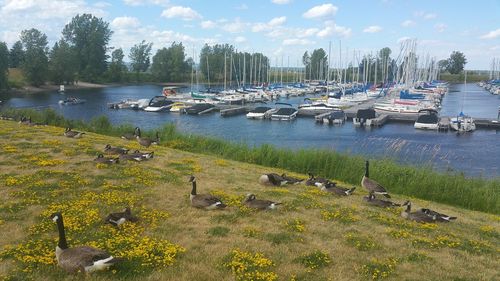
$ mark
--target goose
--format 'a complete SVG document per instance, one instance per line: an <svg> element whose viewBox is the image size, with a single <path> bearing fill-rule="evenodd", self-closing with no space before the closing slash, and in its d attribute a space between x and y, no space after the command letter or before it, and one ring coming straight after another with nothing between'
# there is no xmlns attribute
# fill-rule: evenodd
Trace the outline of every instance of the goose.
<svg viewBox="0 0 500 281"><path fill-rule="evenodd" d="M403 206L407 205L405 210L401 212L401 216L406 219L416 221L416 222L429 223L436 222L438 216L434 215L429 215L421 211L411 212L411 203L410 201L406 201L403 205Z"/></svg>
<svg viewBox="0 0 500 281"><path fill-rule="evenodd" d="M94 161L99 163L108 164L119 163L119 158L112 158L104 157L103 154L98 154L97 158L94 159Z"/></svg>
<svg viewBox="0 0 500 281"><path fill-rule="evenodd" d="M133 161L139 162L145 159L141 155L133 154L120 154L119 157L120 160L124 160Z"/></svg>
<svg viewBox="0 0 500 281"><path fill-rule="evenodd" d="M243 203L245 205L250 208L261 210L272 209L276 209L278 205L283 204L281 203L275 202L268 200L258 200L254 194L248 194L245 199Z"/></svg>
<svg viewBox="0 0 500 281"><path fill-rule="evenodd" d="M441 222L450 222L451 220L455 220L458 218L446 215L442 213L437 212L430 209L422 208L421 211L426 214L432 216L436 216L437 220Z"/></svg>
<svg viewBox="0 0 500 281"><path fill-rule="evenodd" d="M402 205L386 200L384 200L376 198L374 194L369 194L369 196L364 196L364 198L363 199L368 203L372 205L385 208L386 207L397 207Z"/></svg>
<svg viewBox="0 0 500 281"><path fill-rule="evenodd" d="M102 250L88 246L81 246L69 248L67 244L62 214L58 212L51 215L51 219L57 224L59 235L59 240L55 252L58 265L67 272L83 272L90 273L96 271L107 269L113 265L121 261L122 259L113 257L108 253Z"/></svg>
<svg viewBox="0 0 500 281"><path fill-rule="evenodd" d="M311 186L323 187L325 185L330 182L328 179L320 177L316 177L311 173L309 171L308 176L309 174L309 178L306 182L306 185Z"/></svg>
<svg viewBox="0 0 500 281"><path fill-rule="evenodd" d="M285 184L289 182L279 175L274 173L269 173L271 174L267 174L261 175L261 177L259 179L259 183L263 185L267 185L280 186Z"/></svg>
<svg viewBox="0 0 500 281"><path fill-rule="evenodd" d="M160 133L156 132L156 139L153 140L153 139L146 137L141 137L140 131L139 129L138 134L136 137L138 141L141 146L148 147L153 144L156 145L159 143L159 134Z"/></svg>
<svg viewBox="0 0 500 281"><path fill-rule="evenodd" d="M351 188L351 189L339 187L337 187L335 183L329 182L324 185L321 188L322 191L330 192L337 195L344 196L348 196L352 194L356 188L356 187Z"/></svg>
<svg viewBox="0 0 500 281"><path fill-rule="evenodd" d="M374 180L370 179L369 176L369 161L366 161L365 169L365 173L362 179L361 184L361 185L371 193L379 194L383 195L388 198L391 198L384 187Z"/></svg>
<svg viewBox="0 0 500 281"><path fill-rule="evenodd" d="M137 217L132 215L131 208L127 207L121 212L111 213L105 218L105 222L111 224L115 226L119 226L127 221L133 222L137 222L138 218Z"/></svg>
<svg viewBox="0 0 500 281"><path fill-rule="evenodd" d="M139 127L137 127L135 128L133 133L125 133L120 137L123 139L129 140L133 140L136 139L137 135L140 134L140 130Z"/></svg>
<svg viewBox="0 0 500 281"><path fill-rule="evenodd" d="M139 150L135 150L132 154L131 152L130 155L138 156L144 159L150 159L154 157L154 152L140 152Z"/></svg>
<svg viewBox="0 0 500 281"><path fill-rule="evenodd" d="M287 184L298 184L304 181L304 180L288 176L284 173L280 176L283 178L283 179L287 181Z"/></svg>
<svg viewBox="0 0 500 281"><path fill-rule="evenodd" d="M119 147L112 147L111 145L107 144L105 147L104 152L107 154L127 154L129 150L130 149L127 149Z"/></svg>
<svg viewBox="0 0 500 281"><path fill-rule="evenodd" d="M189 180L192 184L192 190L190 194L190 198L191 204L193 207L205 209L210 210L218 209L222 209L226 207L226 205L225 204L221 202L221 200L214 196L209 194L197 194L196 189L196 178L192 175Z"/></svg>
<svg viewBox="0 0 500 281"><path fill-rule="evenodd" d="M81 138L83 134L86 134L83 132L74 131L70 128L66 128L65 133L64 131L64 136L71 138Z"/></svg>

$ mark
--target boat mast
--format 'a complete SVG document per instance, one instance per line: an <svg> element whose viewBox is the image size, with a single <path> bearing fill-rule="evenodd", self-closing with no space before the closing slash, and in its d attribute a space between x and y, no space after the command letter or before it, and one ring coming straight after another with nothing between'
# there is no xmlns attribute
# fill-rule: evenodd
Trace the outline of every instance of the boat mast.
<svg viewBox="0 0 500 281"><path fill-rule="evenodd" d="M224 54L224 91L226 91L226 51Z"/></svg>
<svg viewBox="0 0 500 281"><path fill-rule="evenodd" d="M209 90L210 88L210 81L209 66L208 55L206 57L207 69L207 73L208 85Z"/></svg>

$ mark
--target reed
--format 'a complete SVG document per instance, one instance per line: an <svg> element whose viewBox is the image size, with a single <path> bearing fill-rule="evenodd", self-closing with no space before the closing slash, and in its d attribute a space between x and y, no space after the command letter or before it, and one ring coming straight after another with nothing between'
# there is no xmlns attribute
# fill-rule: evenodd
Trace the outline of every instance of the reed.
<svg viewBox="0 0 500 281"><path fill-rule="evenodd" d="M311 172L316 175L340 181L352 185L359 185L364 172L364 166L365 158L325 149L303 149L295 150L277 147L267 144L256 146L250 146L244 143L235 143L211 137L180 133L173 124L167 124L156 130L147 132L143 134L153 136L155 131L159 132L161 145L186 151L217 156L222 158L288 170L299 173ZM388 189L390 193L399 194L479 211L496 214L500 213L499 195L500 191L500 179L468 178L463 174L455 172L437 173L430 166L417 167L402 165L391 159L372 159L370 169L370 177L376 180ZM19 120L21 116L31 116L33 121L61 127L68 127L113 136L118 136L123 133L133 131L134 126L128 125L113 126L105 116L94 118L89 122L68 120L61 116L51 109L40 111L29 109L4 109L1 114L13 117Z"/></svg>

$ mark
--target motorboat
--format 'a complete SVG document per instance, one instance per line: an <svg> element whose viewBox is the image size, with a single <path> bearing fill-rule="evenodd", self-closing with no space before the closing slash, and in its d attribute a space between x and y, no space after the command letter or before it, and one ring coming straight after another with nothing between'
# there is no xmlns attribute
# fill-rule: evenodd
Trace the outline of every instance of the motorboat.
<svg viewBox="0 0 500 281"><path fill-rule="evenodd" d="M198 115L211 112L211 111L215 110L216 107L212 104L208 103L199 103L183 109L183 112L187 114L194 115L198 114Z"/></svg>
<svg viewBox="0 0 500 281"><path fill-rule="evenodd" d="M270 118L272 114L276 112L277 110L273 108L264 106L259 106L261 107L257 107L246 114L246 117L249 119L259 119Z"/></svg>
<svg viewBox="0 0 500 281"><path fill-rule="evenodd" d="M111 109L135 109L133 110L142 109L146 107L147 107L150 101L149 99L143 99L135 100L131 99L127 99L116 103L111 103L107 106Z"/></svg>
<svg viewBox="0 0 500 281"><path fill-rule="evenodd" d="M144 108L145 111L152 112L158 112L166 110L170 108L174 102L174 101L171 100L164 96L154 96L150 101L147 107Z"/></svg>
<svg viewBox="0 0 500 281"><path fill-rule="evenodd" d="M414 124L414 129L433 130L438 130L439 126L439 120L438 113L436 110L430 109L423 109L418 112L418 116L416 121Z"/></svg>
<svg viewBox="0 0 500 281"><path fill-rule="evenodd" d="M457 117L451 118L450 119L450 128L458 132L470 132L475 130L476 128L475 122L474 122L473 118L461 112Z"/></svg>
<svg viewBox="0 0 500 281"><path fill-rule="evenodd" d="M82 104L86 102L86 100L77 98L75 97L68 97L67 99L63 100L59 100L58 104L59 103L61 105L75 105Z"/></svg>
<svg viewBox="0 0 500 281"><path fill-rule="evenodd" d="M295 119L297 115L298 111L298 110L294 108L291 104L283 103L276 103L276 105L280 104L281 105L285 105L289 107L283 107L279 108L276 112L271 115L271 120L286 121L290 121Z"/></svg>
<svg viewBox="0 0 500 281"><path fill-rule="evenodd" d="M340 110L335 110L325 116L323 116L323 124L332 125L341 125L345 122L346 118L346 115L344 111L339 109Z"/></svg>
<svg viewBox="0 0 500 281"><path fill-rule="evenodd" d="M316 101L310 102L310 99L306 98L305 101L309 101L298 106L298 114L302 115L313 116L320 114L329 112L331 111L340 109L340 107L339 106L320 101Z"/></svg>
<svg viewBox="0 0 500 281"><path fill-rule="evenodd" d="M353 124L356 126L365 126L369 127L372 126L373 121L376 117L376 113L374 109L370 108L366 109L358 109L356 115L353 119Z"/></svg>
<svg viewBox="0 0 500 281"><path fill-rule="evenodd" d="M188 107L185 103L179 102L174 102L170 108L169 112L174 112L178 113L182 111L184 108Z"/></svg>

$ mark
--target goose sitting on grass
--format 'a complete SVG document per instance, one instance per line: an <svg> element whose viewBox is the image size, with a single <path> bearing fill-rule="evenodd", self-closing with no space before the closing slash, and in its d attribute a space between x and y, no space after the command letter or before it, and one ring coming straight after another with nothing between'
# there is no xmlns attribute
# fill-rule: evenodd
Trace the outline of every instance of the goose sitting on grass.
<svg viewBox="0 0 500 281"><path fill-rule="evenodd" d="M281 178L282 178L287 181L287 184L299 184L305 180L297 178L296 178L289 176L287 176L284 172L281 176Z"/></svg>
<svg viewBox="0 0 500 281"><path fill-rule="evenodd" d="M366 161L365 166L365 173L362 179L361 184L361 185L371 193L379 194L383 195L388 198L392 198L390 196L384 187L374 180L370 178L369 177L369 161Z"/></svg>
<svg viewBox="0 0 500 281"><path fill-rule="evenodd" d="M439 222L450 222L451 220L455 220L458 218L456 217L448 216L448 215L441 213L435 211L430 209L424 208L422 208L417 210L414 212L419 212L427 215L432 217L436 217L436 220ZM404 206L411 206L411 202L410 201L406 201L403 205Z"/></svg>
<svg viewBox="0 0 500 281"><path fill-rule="evenodd" d="M59 240L55 252L58 265L67 272L77 273L75 272L84 272L89 273L107 269L121 260L120 258L115 258L108 253L102 250L88 246L81 246L69 248L67 244L62 214L60 212L52 214L51 218L57 225L59 236Z"/></svg>
<svg viewBox="0 0 500 281"><path fill-rule="evenodd" d="M70 128L66 128L65 133L64 131L64 136L68 137L69 138L80 138L86 133L82 132L74 131Z"/></svg>
<svg viewBox="0 0 500 281"><path fill-rule="evenodd" d="M154 156L154 152L141 152L138 150L136 150L132 153L129 154L137 157L138 156L139 156L144 159L152 159Z"/></svg>
<svg viewBox="0 0 500 281"><path fill-rule="evenodd" d="M152 139L147 137L141 137L141 134L139 129L137 137L136 138L139 144L147 148L152 145L156 145L159 144L159 132L156 132L156 139Z"/></svg>
<svg viewBox="0 0 500 281"><path fill-rule="evenodd" d="M129 150L130 149L127 149L119 147L113 147L109 144L108 143L105 147L104 152L107 154L114 154L112 155L121 154L127 154Z"/></svg>
<svg viewBox="0 0 500 281"><path fill-rule="evenodd" d="M335 183L331 182L329 182L323 185L322 184L321 190L324 191L328 192L341 196L348 196L352 194L356 188L357 187L354 187L350 189L341 187L337 187Z"/></svg>
<svg viewBox="0 0 500 281"><path fill-rule="evenodd" d="M265 174L260 177L259 179L259 183L263 185L268 185L279 186L287 184L288 182L286 179L279 175L275 173L268 173L270 174Z"/></svg>
<svg viewBox="0 0 500 281"><path fill-rule="evenodd" d="M22 116L19 122L19 124L31 126L35 125L36 124L32 122L31 116L30 115L27 119L25 116Z"/></svg>
<svg viewBox="0 0 500 281"><path fill-rule="evenodd" d="M309 174L309 179L307 179L306 184L306 185L311 186L316 186L321 188L322 187L328 183L333 183L328 180L328 179L320 177L316 177L311 173L309 171L308 176Z"/></svg>
<svg viewBox="0 0 500 281"><path fill-rule="evenodd" d="M281 203L275 202L268 200L258 200L254 194L248 194L243 202L243 204L250 208L261 210L272 209L276 209L278 205L283 204Z"/></svg>
<svg viewBox="0 0 500 281"><path fill-rule="evenodd" d="M363 199L368 203L372 205L385 208L388 207L398 207L402 205L386 200L379 199L372 193L370 193L369 196L364 196Z"/></svg>
<svg viewBox="0 0 500 281"><path fill-rule="evenodd" d="M132 215L131 209L127 206L122 212L118 212L109 214L105 219L105 222L111 224L115 226L119 226L127 221L132 222L137 222L138 218L137 217Z"/></svg>
<svg viewBox="0 0 500 281"><path fill-rule="evenodd" d="M94 159L95 162L105 164L115 164L119 163L119 158L112 158L104 157L104 155L102 154L98 154L97 158Z"/></svg>
<svg viewBox="0 0 500 281"><path fill-rule="evenodd" d="M220 199L212 195L208 194L197 194L196 183L196 178L192 175L189 180L192 184L192 189L190 194L190 198L191 204L194 207L208 210L221 209L225 208L227 206L223 203L222 203Z"/></svg>
<svg viewBox="0 0 500 281"><path fill-rule="evenodd" d="M140 130L139 127L137 127L135 128L133 133L124 133L121 137L122 139L131 140L135 140L137 136L138 135L140 134Z"/></svg>
<svg viewBox="0 0 500 281"><path fill-rule="evenodd" d="M133 154L120 154L119 157L120 160L123 161L133 161L140 162L144 160L144 159L141 155Z"/></svg>
<svg viewBox="0 0 500 281"><path fill-rule="evenodd" d="M425 223L432 223L437 221L437 216L435 215L429 215L425 213L420 210L419 211L411 212L411 201L407 201L402 205L407 207L406 208L403 212L402 210L401 216L404 218L418 222Z"/></svg>

